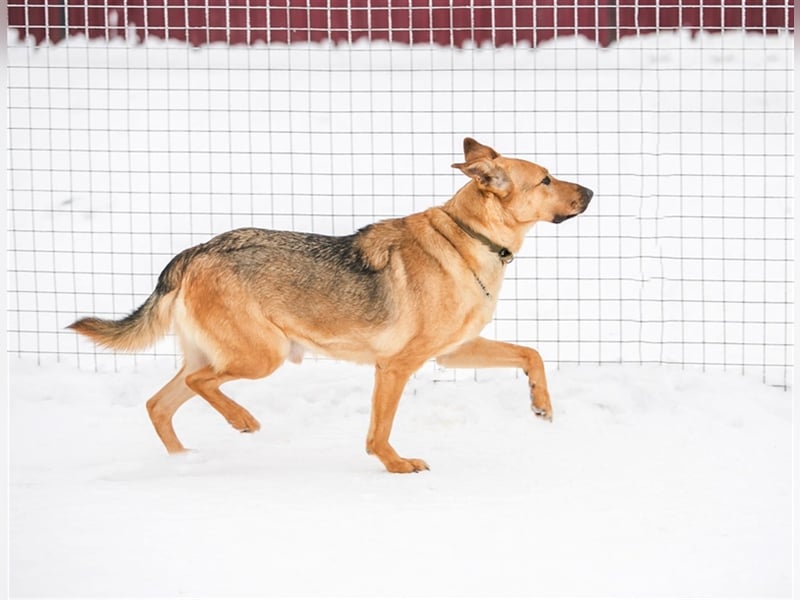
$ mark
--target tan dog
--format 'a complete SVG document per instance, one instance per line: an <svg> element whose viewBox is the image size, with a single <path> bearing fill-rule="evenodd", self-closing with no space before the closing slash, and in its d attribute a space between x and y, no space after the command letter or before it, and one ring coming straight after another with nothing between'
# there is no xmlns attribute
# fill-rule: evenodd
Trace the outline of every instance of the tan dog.
<svg viewBox="0 0 800 600"><path fill-rule="evenodd" d="M181 405L198 393L241 432L255 432L261 426L249 412L220 391L221 384L239 378L265 378L287 359L300 363L304 349L339 359L376 365L367 447L391 472L406 473L429 468L423 460L400 457L388 441L400 396L410 376L432 357L446 367L518 367L528 374L533 411L542 418L553 418L542 359L534 349L477 337L493 316L506 266L520 248L527 232L537 221L559 222L585 211L593 192L587 188L553 178L542 166L504 156L468 137L464 142L465 162L453 165L472 179L445 204L419 213L370 225L350 236L337 237L249 228L227 232L177 255L162 272L154 292L138 310L118 321L84 318L69 326L104 346L125 351L144 349L173 328L182 349L185 361L180 372L146 403L157 433L171 454L185 450L173 430L172 417Z"/></svg>

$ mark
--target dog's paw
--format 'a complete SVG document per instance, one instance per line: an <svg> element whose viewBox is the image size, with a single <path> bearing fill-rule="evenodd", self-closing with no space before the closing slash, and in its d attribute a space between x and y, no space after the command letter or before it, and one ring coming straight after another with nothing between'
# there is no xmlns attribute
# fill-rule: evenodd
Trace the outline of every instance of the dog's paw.
<svg viewBox="0 0 800 600"><path fill-rule="evenodd" d="M169 456L174 457L190 457L198 453L197 451L192 449L188 449L182 446L180 448L168 449Z"/></svg>
<svg viewBox="0 0 800 600"><path fill-rule="evenodd" d="M552 422L553 418L552 413L552 409L544 408L536 407L538 406L532 404L531 409L536 417L540 418L549 422Z"/></svg>
<svg viewBox="0 0 800 600"><path fill-rule="evenodd" d="M261 426L257 419L248 413L245 415L238 415L234 418L229 419L229 423L233 428L242 433L254 433L260 430Z"/></svg>
<svg viewBox="0 0 800 600"><path fill-rule="evenodd" d="M553 417L552 412L552 407L550 401L549 394L545 388L536 388L535 384L531 384L530 398L531 400L531 409L536 416L549 422L552 422Z"/></svg>
<svg viewBox="0 0 800 600"><path fill-rule="evenodd" d="M424 460L418 459L411 459L399 458L390 462L385 465L388 471L394 473L413 473L425 470L430 470L429 466Z"/></svg>

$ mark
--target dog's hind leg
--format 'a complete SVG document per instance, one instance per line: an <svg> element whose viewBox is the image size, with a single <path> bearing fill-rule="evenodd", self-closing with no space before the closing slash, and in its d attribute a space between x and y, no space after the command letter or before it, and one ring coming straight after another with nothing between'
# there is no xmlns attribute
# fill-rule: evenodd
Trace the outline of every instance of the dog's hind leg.
<svg viewBox="0 0 800 600"><path fill-rule="evenodd" d="M186 385L185 380L187 368L184 366L175 377L171 380L147 402L148 413L159 437L170 454L179 453L185 451L174 430L172 419L179 407L193 396L194 392Z"/></svg>
<svg viewBox="0 0 800 600"><path fill-rule="evenodd" d="M522 346L478 337L465 343L450 353L436 358L437 362L444 367L465 368L513 367L520 368L527 374L529 381L532 409L536 415L547 420L552 420L552 408L542 358L536 350Z"/></svg>
<svg viewBox="0 0 800 600"><path fill-rule="evenodd" d="M236 429L241 432L253 433L260 429L260 424L252 414L221 391L220 386L227 382L238 379L258 379L268 376L281 366L290 352L291 344L282 331L266 320L251 321L249 330L242 328L226 339L227 343L223 344L223 337L218 338L217 348L225 348L218 355L219 364L208 364L186 376L186 385L203 398L216 410Z"/></svg>
<svg viewBox="0 0 800 600"><path fill-rule="evenodd" d="M258 378L267 374L256 376L234 371L219 373L210 364L186 376L186 385L203 398L227 420L229 424L240 432L253 433L261 429L258 421L252 414L221 391L220 386L229 381L242 378Z"/></svg>

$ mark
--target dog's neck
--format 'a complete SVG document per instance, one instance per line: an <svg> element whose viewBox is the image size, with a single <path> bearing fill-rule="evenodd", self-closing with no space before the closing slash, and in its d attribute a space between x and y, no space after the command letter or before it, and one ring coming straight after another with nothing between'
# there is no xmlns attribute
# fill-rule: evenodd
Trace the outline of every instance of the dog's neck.
<svg viewBox="0 0 800 600"><path fill-rule="evenodd" d="M481 269L478 261L462 252L448 233L460 229L462 233L480 242L486 246L499 257L501 266L504 266L513 260L513 255L507 248L499 246L481 234L472 229L448 211L446 206L429 209L426 213L434 229L451 244L454 250L459 253L472 273L484 296L488 299L492 299L492 293L478 273Z"/></svg>
<svg viewBox="0 0 800 600"><path fill-rule="evenodd" d="M480 241L499 255L501 250L505 250L513 261L513 256L521 247L528 227L522 226L518 223L508 223L508 215L499 206L494 205L503 201L492 196L487 198L479 191L474 183L470 182L458 191L442 208L459 226L466 233L475 239ZM458 215L457 219L452 215Z"/></svg>
<svg viewBox="0 0 800 600"><path fill-rule="evenodd" d="M506 247L498 244L479 232L473 229L456 217L445 210L444 212L468 235L485 245L491 252L496 254L501 262L506 265L513 261L515 255Z"/></svg>

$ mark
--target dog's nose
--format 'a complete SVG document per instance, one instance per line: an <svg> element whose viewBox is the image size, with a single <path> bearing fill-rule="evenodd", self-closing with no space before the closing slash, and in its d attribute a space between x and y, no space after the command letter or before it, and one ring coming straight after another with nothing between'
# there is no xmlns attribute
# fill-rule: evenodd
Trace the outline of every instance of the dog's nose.
<svg viewBox="0 0 800 600"><path fill-rule="evenodd" d="M581 197L582 201L587 205L593 196L593 191L590 189L583 187L581 187Z"/></svg>

